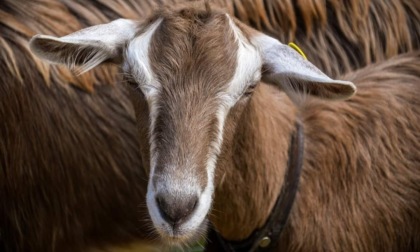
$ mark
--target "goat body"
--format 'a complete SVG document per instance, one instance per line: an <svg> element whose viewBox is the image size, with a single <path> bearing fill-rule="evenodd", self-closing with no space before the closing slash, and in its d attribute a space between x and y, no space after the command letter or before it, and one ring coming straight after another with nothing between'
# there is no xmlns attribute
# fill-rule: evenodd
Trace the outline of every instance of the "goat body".
<svg viewBox="0 0 420 252"><path fill-rule="evenodd" d="M0 200L0 251L85 251L90 247L106 247L111 244L116 246L137 240L152 240L147 225L147 211L144 207L145 183L147 176L142 168L142 162L138 150L133 108L122 85L111 85L117 81L115 68L108 67L77 77L64 67L50 67L32 56L28 48L27 38L40 31L52 31L58 34L73 31L83 25L76 19L98 22L106 20L102 13L91 14L98 9L87 3L82 6L75 2L67 2L68 6L56 1L9 1L0 5L0 97ZM79 11L77 18L70 12L72 6Z"/></svg>
<svg viewBox="0 0 420 252"><path fill-rule="evenodd" d="M286 95L269 86L260 85L241 117L235 132L225 132L233 138L232 144L224 146L220 159L214 205L214 211L210 216L211 221L225 238L231 240L245 239L266 221L281 189L288 158L287 151L296 120L302 121L305 133L305 154L300 186L288 224L281 238L279 251L418 251L420 246L420 102L420 51L399 56L346 75L343 79L352 81L358 87L358 94L346 101L327 102L311 98L298 110Z"/></svg>
<svg viewBox="0 0 420 252"><path fill-rule="evenodd" d="M112 2L44 1L7 1L0 6L0 68L1 72L0 79L0 163L3 174L0 178L0 197L2 201L0 212L0 251L82 251L89 247L105 247L111 244L117 245L141 239L151 240L145 207L146 173L142 168L147 157L140 157L137 146L134 113L126 91L123 87L111 84L119 81L114 67L110 65L75 78L66 68L45 65L28 52L27 39L36 33L63 35L87 26L105 22L118 17L137 18L149 12L153 5L150 1L111 3ZM267 185L273 185L261 199L259 193L252 193L254 199L245 204L246 197L238 201L227 202L223 194L230 195L225 182L216 187L215 209L225 208L220 220L227 218L223 226L216 218L214 222L227 238L240 239L262 224L269 212L276 194L281 184L282 170L278 169L278 176L272 176L266 181ZM288 35L296 33L296 40L313 61L326 72L334 75L369 63L364 54L357 59L349 60L352 50L333 55L331 48L346 48L338 43L313 43L313 40L322 40L322 34L309 38L298 35L303 32L299 26L295 26ZM400 18L408 16L400 13L413 12L412 19L406 21L405 36L396 36L398 49L386 50L382 47L373 49L374 59L384 59L403 51L417 48L418 29L412 28L419 18L418 8L407 8L416 4L395 2L401 11L394 14ZM285 152L293 118L289 118L276 126L285 134L275 139L269 130L261 135L254 133L263 150L269 152L265 144L274 141L282 152L280 156L285 160ZM308 202L300 200L300 197L310 197L314 192L310 192L307 196L301 191L291 221L291 227L314 228L322 220L314 216L303 224L295 217ZM227 7L232 13L240 9L239 17L254 10L254 6L235 2L227 2L220 5ZM270 23L265 16L254 13L242 18L263 28ZM259 96L274 89L261 85L247 110L264 105ZM284 95L280 95L286 106L276 117L286 117L296 111ZM234 221L238 219L249 222L249 230L234 233ZM230 179L227 172L222 181L248 181L247 188L249 184L263 185L263 178L253 179ZM307 240L288 230L289 238L297 241L288 248L295 249ZM337 62L351 62L343 69L340 64L329 63L332 58ZM367 38L357 35L354 43L358 45ZM372 19L363 24L368 30L374 27ZM339 42L341 33L333 34L332 29L326 29ZM309 170L303 174L302 189L309 175ZM250 205L250 212L243 214L243 205ZM287 23L278 23L283 30L288 29ZM274 168L270 162L261 167ZM394 27L395 23L391 21L386 27ZM277 102L278 98L271 96L270 101ZM256 162L245 159L234 162ZM320 102L315 102L316 106L327 106ZM326 241L320 238L311 244ZM379 37L390 32L372 35ZM257 217L251 221L254 210ZM418 135L411 137L413 141L418 139ZM413 187L413 193L418 192L418 188ZM215 175L223 174L223 168ZM226 210L225 206L232 206L231 210ZM311 131L311 126L306 126L307 131ZM346 107L347 103L336 103ZM309 13L307 20L313 19ZM272 153L278 161L277 153ZM223 151L223 156L230 152ZM415 181L416 175L410 178Z"/></svg>

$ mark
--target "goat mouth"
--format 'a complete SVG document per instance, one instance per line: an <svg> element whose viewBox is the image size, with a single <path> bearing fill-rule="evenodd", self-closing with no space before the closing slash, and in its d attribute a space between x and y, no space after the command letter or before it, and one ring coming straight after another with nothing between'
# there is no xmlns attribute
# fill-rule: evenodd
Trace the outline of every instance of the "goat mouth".
<svg viewBox="0 0 420 252"><path fill-rule="evenodd" d="M158 234L165 243L169 245L174 246L182 244L183 245L195 242L205 236L207 232L208 220L206 217L196 228L192 229L185 229L182 225L173 227L159 228L157 230Z"/></svg>

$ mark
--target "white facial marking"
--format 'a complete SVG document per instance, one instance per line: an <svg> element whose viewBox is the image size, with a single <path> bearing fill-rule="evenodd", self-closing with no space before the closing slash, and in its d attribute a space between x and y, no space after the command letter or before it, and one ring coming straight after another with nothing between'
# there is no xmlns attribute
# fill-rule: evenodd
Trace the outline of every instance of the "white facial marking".
<svg viewBox="0 0 420 252"><path fill-rule="evenodd" d="M173 227L164 220L161 215L155 199L157 192L161 192L168 193L172 195L200 195L201 191L198 181L193 177L188 177L184 180L180 181L173 178L165 174L159 174L159 178L155 188L153 184L153 179L156 175L155 170L157 162L158 153L156 153L156 138L154 133L155 123L158 113L158 100L160 87L160 83L158 83L150 66L149 59L149 47L152 36L161 23L161 19L154 23L142 34L138 37L132 40L127 49L127 61L124 67L125 72L130 72L137 81L147 100L150 114L150 130L149 134L150 154L150 171L148 187L146 198L150 216L157 231L165 236L175 236ZM199 201L194 215L177 230L177 237L183 234L194 233L197 227L204 219L209 208L210 199L206 199L206 197L201 197ZM170 167L165 168L170 171Z"/></svg>
<svg viewBox="0 0 420 252"><path fill-rule="evenodd" d="M160 85L157 81L151 68L149 58L149 48L152 37L156 30L162 22L161 18L150 25L146 31L131 41L127 49L127 62L123 65L124 72L131 74L138 84L146 98L148 105L150 115L149 130L150 158L150 170L148 188L146 197L148 210L155 227L160 232L161 228L167 225L160 215L160 212L155 200L156 190L153 185L153 179L155 175L155 168L157 161L157 157L154 130L158 111L158 100Z"/></svg>
<svg viewBox="0 0 420 252"><path fill-rule="evenodd" d="M237 64L234 75L229 83L226 92L219 97L221 103L216 113L218 124L218 130L216 139L212 141L209 147L209 157L206 163L207 177L207 184L199 199L199 205L191 218L182 226L187 231L193 231L203 222L211 207L214 188L214 174L219 153L220 155L223 139L224 127L225 121L230 109L233 107L240 97L245 87L260 79L261 58L257 49L246 40L241 31L233 22L228 15L227 16L233 32L238 43Z"/></svg>
<svg viewBox="0 0 420 252"><path fill-rule="evenodd" d="M207 177L207 184L200 198L198 207L191 219L186 223L184 225L187 230L194 230L203 222L211 207L213 193L214 191L214 174L219 153L220 155L223 139L224 128L225 120L229 111L239 99L243 89L254 81L260 77L261 60L260 55L255 47L249 43L243 35L241 31L234 23L229 16L227 16L233 32L238 43L237 64L234 76L228 85L228 89L225 94L224 94L219 97L221 103L216 113L218 124L217 138L210 143L208 159L206 163Z"/></svg>
<svg viewBox="0 0 420 252"><path fill-rule="evenodd" d="M237 26L231 18L227 15L231 28L233 32L238 43L237 60L237 67L234 75L232 79L229 84L227 93L232 97L233 105L239 99L242 92L245 88L261 79L261 72L262 60L261 56L257 48L249 42L247 38L243 34L241 30Z"/></svg>
<svg viewBox="0 0 420 252"><path fill-rule="evenodd" d="M151 147L151 167L150 176L153 176L154 172L155 156L152 150L155 150L154 137L152 133L157 115L157 98L160 86L156 79L150 66L149 57L149 47L151 39L156 30L162 22L161 18L150 25L146 31L131 41L127 49L127 62L125 62L123 68L124 72L128 72L133 75L139 85L147 100L149 109L150 127L150 131L149 143Z"/></svg>
<svg viewBox="0 0 420 252"><path fill-rule="evenodd" d="M123 66L124 72L130 72L139 84L139 86L145 95L147 99L155 96L159 88L159 84L153 74L153 72L150 66L149 57L149 48L151 39L156 30L162 22L161 18L150 25L147 30L137 37L132 40L129 45L127 49L127 61Z"/></svg>
<svg viewBox="0 0 420 252"><path fill-rule="evenodd" d="M217 137L211 143L208 150L208 160L206 161L207 179L207 184L203 191L200 187L196 178L191 177L181 181L166 174L158 174L159 178L156 181L156 189L153 183L153 178L158 175L154 173L158 154L156 151L154 131L156 118L158 112L157 101L160 85L156 81L150 68L148 50L151 37L161 22L161 20L156 21L148 30L139 37L134 39L130 44L127 51L128 57L128 66L131 66L131 71L139 82L148 102L150 114L150 124L151 168L147 196L147 204L151 218L157 231L165 236L173 236L178 238L189 237L194 235L197 229L205 219L211 207L214 188L214 174L218 156L220 153L223 140L223 136L225 120L230 110L239 99L244 90L248 85L252 84L260 78L261 59L258 50L244 36L241 31L234 23L229 16L227 16L233 33L238 44L237 61L235 72L226 89L219 97L221 103L216 113L218 125ZM172 225L167 223L162 217L155 199L157 192L182 195L182 194L189 195L194 194L200 196L195 210L188 219L178 227L175 235ZM183 167L171 167L171 164L166 164L165 170L178 169ZM146 86L151 86L150 90Z"/></svg>
<svg viewBox="0 0 420 252"><path fill-rule="evenodd" d="M247 41L242 32L234 23L232 19L227 15L226 15L233 33L238 44L237 59L237 63L234 75L228 84L228 87L224 94L219 95L221 103L216 113L218 124L218 130L216 139L211 144L209 151L210 155L207 161L207 173L208 183L200 199L205 207L201 215L200 222L204 219L210 209L212 201L212 197L214 190L214 174L218 155L220 154L223 141L223 137L225 121L230 110L236 103L239 99L244 89L249 85L260 79L261 57L256 48Z"/></svg>

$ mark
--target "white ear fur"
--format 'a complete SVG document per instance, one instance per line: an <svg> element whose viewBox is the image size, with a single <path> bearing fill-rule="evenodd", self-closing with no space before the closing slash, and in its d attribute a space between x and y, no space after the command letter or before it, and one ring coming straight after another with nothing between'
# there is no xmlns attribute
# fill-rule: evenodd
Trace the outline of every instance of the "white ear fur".
<svg viewBox="0 0 420 252"><path fill-rule="evenodd" d="M121 56L121 49L124 44L134 37L139 23L126 19L119 19L109 23L93 26L81 30L63 37L59 38L43 35L37 35L32 38L29 44L32 52L39 57L53 63L60 63L68 65L69 67L80 66L80 73L85 72L108 60L117 61Z"/></svg>
<svg viewBox="0 0 420 252"><path fill-rule="evenodd" d="M264 67L263 80L281 87L290 95L290 91L303 95L308 94L328 99L345 99L351 97L356 91L356 87L352 82L339 80L334 80L330 78L312 64L293 49L288 46L281 43L277 40L266 35L259 33L253 39L253 43L260 48L262 55Z"/></svg>

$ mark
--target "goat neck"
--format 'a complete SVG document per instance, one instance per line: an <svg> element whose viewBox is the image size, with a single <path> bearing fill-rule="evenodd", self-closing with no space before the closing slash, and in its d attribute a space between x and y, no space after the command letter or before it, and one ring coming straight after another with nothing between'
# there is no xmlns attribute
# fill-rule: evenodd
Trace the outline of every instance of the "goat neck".
<svg viewBox="0 0 420 252"><path fill-rule="evenodd" d="M218 172L215 176L221 176L215 181L221 181L217 184L213 211L210 219L216 229L224 239L235 241L243 240L250 236L252 232L261 227L265 224L277 199L282 186L287 164L290 138L294 130L297 113L296 109L286 95L269 86L260 85L255 92L251 100L240 115L238 111L233 111L229 116L230 120L240 116L236 130L227 122L225 134L225 141L218 165Z"/></svg>

